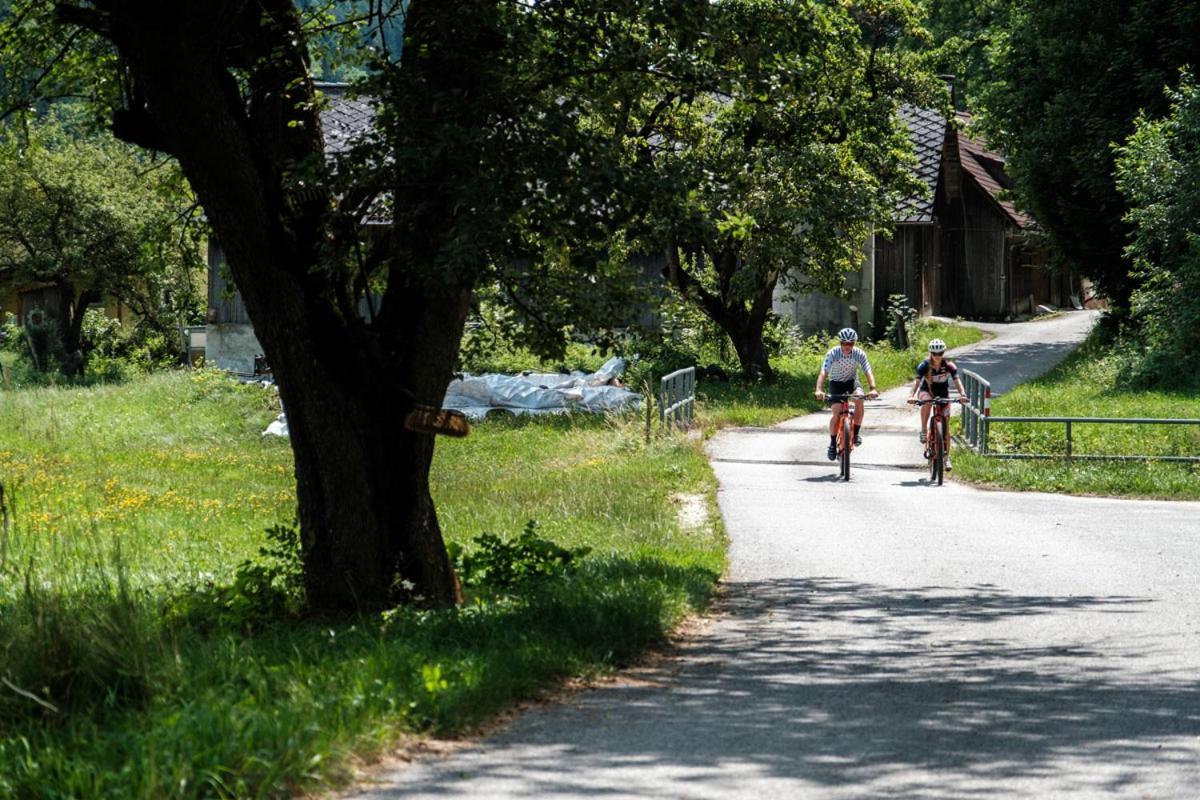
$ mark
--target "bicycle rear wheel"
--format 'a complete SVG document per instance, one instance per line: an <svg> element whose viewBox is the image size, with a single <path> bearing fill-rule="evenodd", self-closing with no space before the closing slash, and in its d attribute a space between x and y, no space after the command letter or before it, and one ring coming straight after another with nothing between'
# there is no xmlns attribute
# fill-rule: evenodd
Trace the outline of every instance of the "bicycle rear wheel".
<svg viewBox="0 0 1200 800"><path fill-rule="evenodd" d="M932 459L931 466L931 480L935 481L939 486L943 484L944 472L944 423L939 419L934 423L933 439L931 450Z"/></svg>
<svg viewBox="0 0 1200 800"><path fill-rule="evenodd" d="M853 445L853 435L851 423L849 417L843 418L841 433L841 442L839 455L840 461L840 473L843 480L847 482L850 478L850 465L851 453Z"/></svg>

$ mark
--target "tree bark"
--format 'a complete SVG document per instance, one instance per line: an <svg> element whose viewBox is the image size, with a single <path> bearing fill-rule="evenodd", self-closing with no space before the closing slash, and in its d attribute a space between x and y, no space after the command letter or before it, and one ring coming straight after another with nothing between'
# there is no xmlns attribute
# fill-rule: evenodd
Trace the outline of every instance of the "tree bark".
<svg viewBox="0 0 1200 800"><path fill-rule="evenodd" d="M89 305L101 299L100 292L86 288L76 296L74 284L67 282L58 285L61 312L63 319L62 339L64 352L67 358L64 366L74 367L68 370L68 374L73 374L82 363L72 358L74 354L82 351L82 331L83 317Z"/></svg>
<svg viewBox="0 0 1200 800"><path fill-rule="evenodd" d="M325 262L328 196L290 193L289 174L298 164L324 163L323 143L297 17L291 0L247 2L239 16L210 0L126 0L83 22L115 43L133 83L119 132L136 141L165 149L178 159L225 250L232 274L276 378L289 421L309 603L322 612L364 611L404 601L444 607L460 600L460 590L442 538L428 483L434 436L404 429L404 414L416 404L440 405L455 361L470 298L470 282L432 278L389 282L385 324L369 325L347 309L341 274ZM406 264L409 275L424 275L431 262ZM231 61L247 74L241 86L230 73ZM444 220L426 232L434 240L446 229Z"/></svg>
<svg viewBox="0 0 1200 800"><path fill-rule="evenodd" d="M690 273L679 255L679 246L667 248L667 265L664 273L668 281L684 298L693 303L728 336L738 357L743 377L754 379L772 378L773 374L763 337L767 316L770 309L777 276L772 273L767 273L765 282L757 287L748 301L733 293L734 274L738 266L736 253L726 250L711 256L718 272L718 294L706 290L695 276Z"/></svg>

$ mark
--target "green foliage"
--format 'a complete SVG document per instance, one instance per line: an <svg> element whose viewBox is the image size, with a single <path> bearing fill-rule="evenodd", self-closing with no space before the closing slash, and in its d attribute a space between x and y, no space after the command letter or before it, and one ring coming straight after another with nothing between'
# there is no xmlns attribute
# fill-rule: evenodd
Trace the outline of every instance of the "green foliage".
<svg viewBox="0 0 1200 800"><path fill-rule="evenodd" d="M203 230L194 218L194 202L175 164L156 163L108 136L80 133L65 112L34 120L21 127L0 128L0 284L11 290L30 285L47 287L58 305L48 305L43 316L55 322L57 343L47 349L39 368L48 372L53 365L68 375L78 374L101 332L94 321L85 336L83 315L89 305L114 299L129 307L142 331L128 338L159 352L179 323L196 319L201 301L196 282L204 264L200 254ZM93 371L93 378L111 370L104 367ZM149 343L156 335L161 343Z"/></svg>
<svg viewBox="0 0 1200 800"><path fill-rule="evenodd" d="M991 81L992 65L989 58L989 49L1008 28L1014 0L920 0L920 15L929 37L916 37L906 44L914 49L934 73L953 76L957 107L961 109L980 108L981 93Z"/></svg>
<svg viewBox="0 0 1200 800"><path fill-rule="evenodd" d="M522 532L515 539L507 540L485 532L474 539L474 547L469 549L455 543L450 544L450 554L463 585L498 589L508 589L529 580L564 575L576 569L578 560L591 551L590 547L564 548L538 535L536 521L529 520Z"/></svg>
<svg viewBox="0 0 1200 800"><path fill-rule="evenodd" d="M888 300L884 313L886 322L881 339L889 342L896 348L902 350L906 349L911 345L909 336L911 324L918 319L919 315L918 311L910 306L907 297L902 294L893 294L888 296Z"/></svg>
<svg viewBox="0 0 1200 800"><path fill-rule="evenodd" d="M27 358L36 369L42 372L53 372L63 362L64 350L59 322L48 316L34 313L26 325L18 327L11 316L7 324L8 340L13 342L13 349L9 352L14 352L23 358Z"/></svg>
<svg viewBox="0 0 1200 800"><path fill-rule="evenodd" d="M267 528L265 532L268 542L259 549L257 557L242 561L235 569L232 582L227 584L210 580L200 585L190 587L169 602L168 618L197 630L230 629L247 631L298 618L304 610L303 564L299 532L295 525L278 524Z"/></svg>
<svg viewBox="0 0 1200 800"><path fill-rule="evenodd" d="M9 315L1 332L0 352L9 353L9 387L25 387L59 385L91 385L124 381L136 376L175 365L178 359L175 336L165 334L143 319L124 325L99 309L88 309L83 316L80 328L80 343L87 356L80 370L78 362L82 354L67 352L63 345L59 322L49 317L42 316L24 326L17 325L15 316Z"/></svg>
<svg viewBox="0 0 1200 800"><path fill-rule="evenodd" d="M912 6L904 1L851 5L794 3L711 3L698 52L664 53L663 58L685 61L664 74L689 73L695 85L681 89L655 73L622 85L620 99L599 119L625 138L628 160L649 195L649 205L639 217L630 245L644 252L667 252L669 285L725 332L745 375L770 373L769 355L763 347L763 331L776 285L789 294L821 290L840 295L846 274L861 267L861 246L873 224L887 221L895 195L918 191L907 168L908 139L895 113L900 99L930 99L936 82L894 47L900 36L917 28Z"/></svg>
<svg viewBox="0 0 1200 800"><path fill-rule="evenodd" d="M152 620L144 616L140 608L143 599L130 586L128 568L117 546L107 561L93 566L94 574L84 584L67 569L52 575L32 561L21 568L0 558L0 582L11 586L0 595L0 679L0 731L31 717L53 722L71 714L105 713L114 709L144 702L149 694L155 665L163 660L165 642L160 639Z"/></svg>
<svg viewBox="0 0 1200 800"><path fill-rule="evenodd" d="M1186 74L1177 89L1168 91L1171 112L1161 119L1139 116L1134 133L1117 152L1118 186L1130 207L1125 219L1132 231L1126 253L1131 258L1139 285L1132 297L1131 310L1136 329L1126 331L1123 366L1132 381L1161 388L1200 387L1200 90L1191 74Z"/></svg>
<svg viewBox="0 0 1200 800"><path fill-rule="evenodd" d="M80 116L80 127L92 128L112 110L123 106L122 87L115 81L96 79L98 74L115 69L117 61L116 49L99 37L81 33L59 24L57 4L43 0L10 0L0 5L0 124L12 115L44 110L49 103L60 101L83 101L96 112L93 117Z"/></svg>
<svg viewBox="0 0 1200 800"><path fill-rule="evenodd" d="M1125 307L1141 279L1131 276L1123 253L1130 228L1124 218L1129 206L1116 187L1113 143L1126 141L1141 110L1157 118L1167 107L1161 87L1177 83L1179 68L1195 59L1195 43L1200 35L1200 5L1163 0L1021 0L1014 2L1007 26L992 33L993 82L985 89L985 123L992 141L1005 149L1018 200L1039 221L1053 247L1069 267L1092 280L1117 306Z"/></svg>

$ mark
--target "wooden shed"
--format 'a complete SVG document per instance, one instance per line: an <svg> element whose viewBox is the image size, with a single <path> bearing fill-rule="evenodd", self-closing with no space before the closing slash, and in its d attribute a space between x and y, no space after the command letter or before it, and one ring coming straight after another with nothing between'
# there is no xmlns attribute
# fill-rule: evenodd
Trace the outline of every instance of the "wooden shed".
<svg viewBox="0 0 1200 800"><path fill-rule="evenodd" d="M876 236L874 261L877 315L891 294L903 294L920 313L1002 320L1033 312L1038 305L1067 306L1079 303L1079 280L1070 274L1049 271L1049 252L1038 240L1035 220L1015 208L1007 194L1014 184L1004 169L1004 156L989 150L983 142L964 133L968 117L960 113L957 126L947 125L936 111L906 107L901 111L917 153L919 175L931 189L930 198L902 200L891 236ZM937 161L936 175L931 176L930 165Z"/></svg>
<svg viewBox="0 0 1200 800"><path fill-rule="evenodd" d="M1049 270L1050 252L1040 244L1035 221L1015 208L1006 194L1014 184L1004 169L1004 157L990 150L983 142L963 132L969 118L962 114L953 126L937 111L905 105L899 115L907 127L917 160L913 174L927 186L925 195L902 198L897 204L890 229L878 232L867 245L862 271L848 276L845 298L814 294L775 302L775 310L807 331L832 331L845 324L857 324L865 335L879 335L886 328L885 310L892 295L901 295L923 316L938 315L1001 320L1031 313L1040 305L1067 307L1079 304L1082 293L1078 277Z"/></svg>

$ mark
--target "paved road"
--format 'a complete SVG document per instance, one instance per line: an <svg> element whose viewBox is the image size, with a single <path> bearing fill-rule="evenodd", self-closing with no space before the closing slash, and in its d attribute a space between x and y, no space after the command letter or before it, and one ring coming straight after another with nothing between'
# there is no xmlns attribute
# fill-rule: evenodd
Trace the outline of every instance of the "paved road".
<svg viewBox="0 0 1200 800"><path fill-rule="evenodd" d="M893 391L867 413L868 436L850 484L837 482L824 454L824 415L802 418L766 431L729 431L713 439L711 453L720 482L720 506L731 538L730 567L720 613L686 641L679 656L556 706L536 709L481 745L382 775L377 787L358 798L894 798L1200 798L1200 614L1197 559L1200 505L980 491L956 484L926 487L920 470L915 418ZM997 339L958 358L1010 387L1030 360L1048 367L1091 322L1085 314L1067 314L1054 320L1002 327Z"/></svg>

